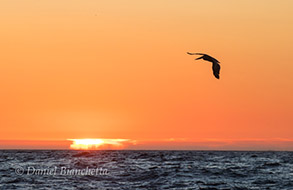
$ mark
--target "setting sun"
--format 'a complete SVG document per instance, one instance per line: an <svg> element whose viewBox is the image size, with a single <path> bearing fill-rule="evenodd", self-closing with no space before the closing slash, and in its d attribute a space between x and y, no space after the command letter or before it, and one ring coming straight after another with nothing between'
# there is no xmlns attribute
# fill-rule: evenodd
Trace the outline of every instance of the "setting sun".
<svg viewBox="0 0 293 190"><path fill-rule="evenodd" d="M70 146L71 149L84 150L90 150L107 149L123 149L126 145L127 141L128 142L130 141L127 139L67 139L73 142L72 143Z"/></svg>

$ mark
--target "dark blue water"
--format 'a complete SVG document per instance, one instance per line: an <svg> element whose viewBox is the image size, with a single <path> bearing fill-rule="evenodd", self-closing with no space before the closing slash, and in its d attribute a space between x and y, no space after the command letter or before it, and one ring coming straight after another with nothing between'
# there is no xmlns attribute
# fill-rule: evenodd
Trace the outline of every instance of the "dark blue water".
<svg viewBox="0 0 293 190"><path fill-rule="evenodd" d="M109 189L125 190L134 189L177 189L236 190L257 189L288 190L293 189L293 152L248 152L226 151L117 151L84 151L62 150L0 150L0 189L88 189L102 190Z"/></svg>

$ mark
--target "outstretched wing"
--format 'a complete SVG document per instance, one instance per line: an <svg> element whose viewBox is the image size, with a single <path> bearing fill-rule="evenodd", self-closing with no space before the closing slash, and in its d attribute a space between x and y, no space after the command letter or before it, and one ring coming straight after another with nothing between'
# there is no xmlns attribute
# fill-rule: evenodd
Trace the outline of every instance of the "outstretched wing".
<svg viewBox="0 0 293 190"><path fill-rule="evenodd" d="M199 53L193 53L187 52L187 54L192 55L205 55L207 54Z"/></svg>
<svg viewBox="0 0 293 190"><path fill-rule="evenodd" d="M203 59L211 62L216 62L220 63L218 60L213 57L203 53L193 53L187 52L187 54L192 55L201 55L205 56L205 59Z"/></svg>
<svg viewBox="0 0 293 190"><path fill-rule="evenodd" d="M214 76L218 79L221 77L219 76L221 67L220 66L217 62L213 62L212 68Z"/></svg>

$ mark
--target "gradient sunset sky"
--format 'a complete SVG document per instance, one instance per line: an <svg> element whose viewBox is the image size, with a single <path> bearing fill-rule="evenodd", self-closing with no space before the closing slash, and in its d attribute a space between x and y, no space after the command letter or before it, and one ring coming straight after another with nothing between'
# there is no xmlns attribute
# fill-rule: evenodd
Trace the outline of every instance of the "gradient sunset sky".
<svg viewBox="0 0 293 190"><path fill-rule="evenodd" d="M1 24L0 37L0 148L23 148L23 142L33 142L26 147L51 148L62 148L70 146L58 142L83 138L128 139L137 141L129 148L138 149L268 149L293 150L293 0L243 0L239 1L231 0L73 0L1 0L0 5L0 20ZM186 51L207 53L221 61L221 79L217 81L212 74L211 63L203 61L194 61L195 56L186 55Z"/></svg>

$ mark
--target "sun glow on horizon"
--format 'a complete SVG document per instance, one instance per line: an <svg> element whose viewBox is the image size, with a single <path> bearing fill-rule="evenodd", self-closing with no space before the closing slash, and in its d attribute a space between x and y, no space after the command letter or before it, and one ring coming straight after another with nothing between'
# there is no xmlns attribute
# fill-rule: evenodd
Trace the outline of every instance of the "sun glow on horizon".
<svg viewBox="0 0 293 190"><path fill-rule="evenodd" d="M127 139L67 139L73 142L72 143L70 146L70 149L81 150L92 150L109 149L121 149L125 148L126 144L124 144L130 140Z"/></svg>

